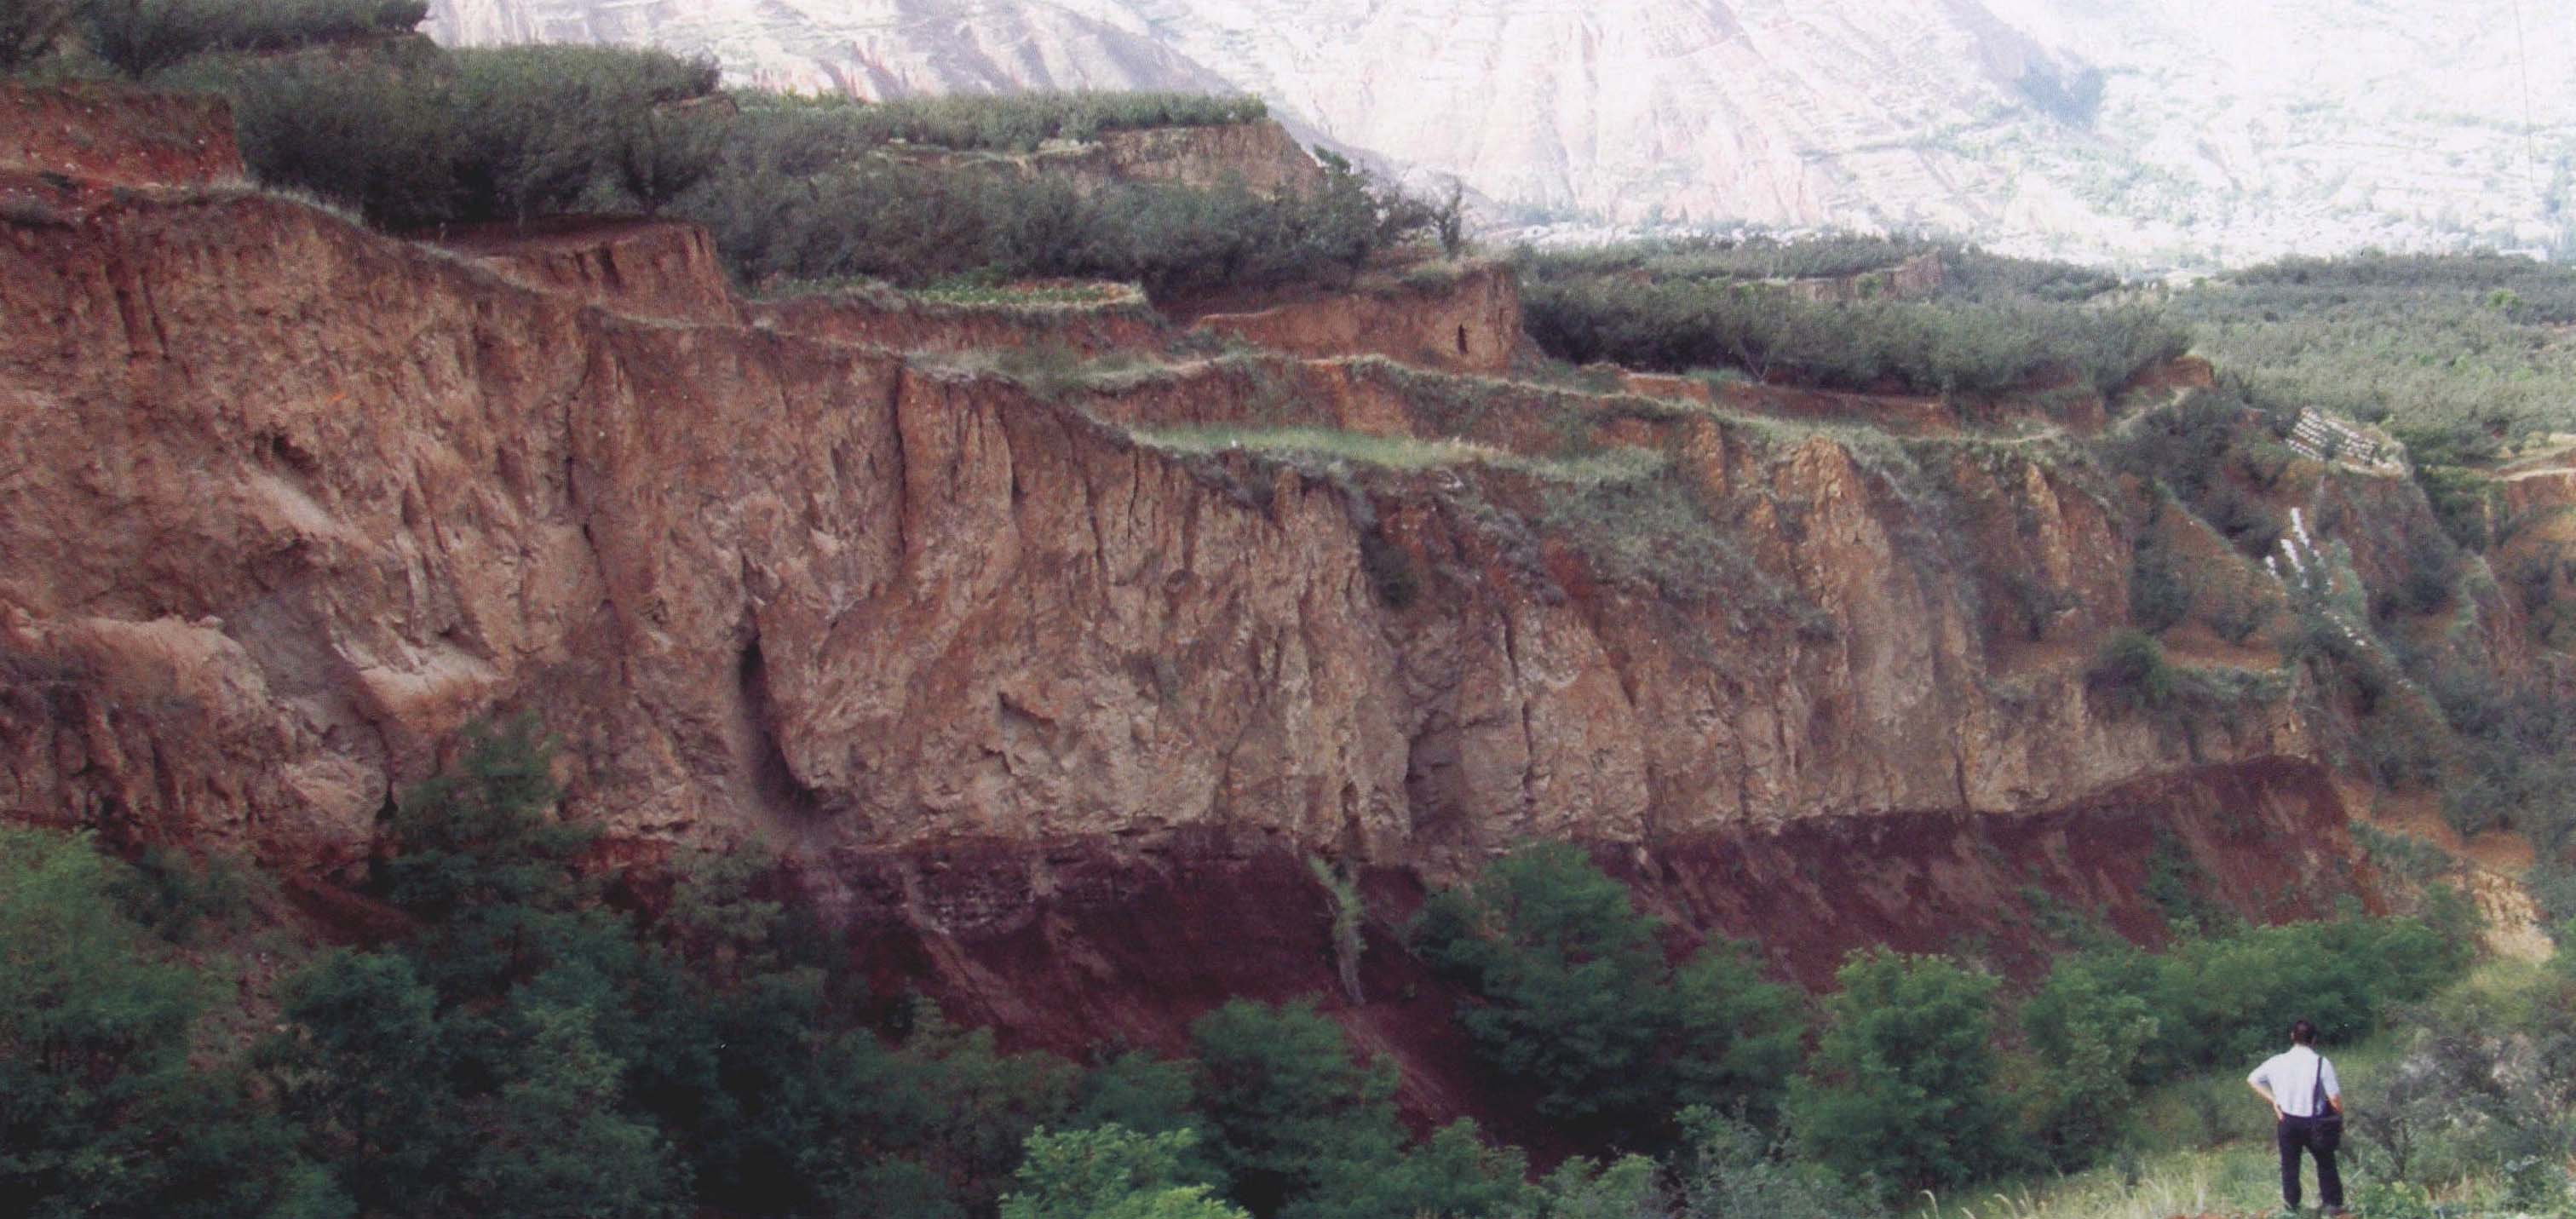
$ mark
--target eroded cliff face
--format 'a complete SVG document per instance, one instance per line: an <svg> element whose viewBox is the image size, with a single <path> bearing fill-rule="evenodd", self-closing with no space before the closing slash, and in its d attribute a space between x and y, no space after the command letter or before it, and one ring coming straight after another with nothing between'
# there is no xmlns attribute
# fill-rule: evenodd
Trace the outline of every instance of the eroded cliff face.
<svg viewBox="0 0 2576 1219"><path fill-rule="evenodd" d="M229 106L219 99L178 95L139 95L124 89L102 86L42 86L0 81L0 170L82 179L96 186L206 184L241 179L242 166Z"/></svg>
<svg viewBox="0 0 2576 1219"><path fill-rule="evenodd" d="M1518 284L1509 269L1493 263L1440 264L1407 280L1375 275L1350 292L1300 292L1291 299L1226 302L1197 313L1195 328L1262 346L1319 358L1372 353L1437 369L1482 373L1506 372L1527 344L1521 332Z"/></svg>
<svg viewBox="0 0 2576 1219"><path fill-rule="evenodd" d="M1388 936L1421 890L1530 835L1585 841L1688 929L1753 934L1808 981L1858 943L2029 942L2023 885L2078 897L2149 934L2137 881L2154 841L2178 841L2248 915L2316 911L2352 888L2337 801L2288 678L2190 723L2125 709L2084 676L2094 643L2125 621L2131 521L2118 488L2052 437L1886 440L1660 398L1463 377L1389 361L1246 353L1048 387L852 340L846 310L744 307L727 293L694 230L649 224L433 250L256 192L198 188L62 196L49 212L0 219L0 612L0 804L12 817L250 849L317 892L357 878L393 792L429 774L473 719L530 711L563 740L569 813L605 825L628 856L755 837L775 846L869 962L1031 1042L1174 1041L1187 1019L1228 994L1338 990L1314 856L1363 871L1375 914L1364 991L1336 1001L1348 1024L1407 1063L1414 1111L1455 1114L1477 1103L1431 995L1394 1001L1414 967ZM1658 588L1586 499L1628 486L1579 472L1589 460L1649 465L1662 500L1716 530L1710 569ZM1330 428L1477 457L1361 469L1184 438L1206 426Z"/></svg>
<svg viewBox="0 0 2576 1219"><path fill-rule="evenodd" d="M1632 839L1840 812L2041 809L2191 758L2152 722L2095 713L2078 672L2041 670L2000 700L1974 583L1899 489L1830 438L1787 439L1705 414L1612 421L1669 450L1707 495L1744 503L1740 544L1819 615L1793 623L1721 595L1694 607L1594 582L1546 537L1532 566L1438 495L1438 474L1370 496L1247 459L1182 460L1002 381L912 367L896 355L748 327L624 315L265 197L106 205L72 227L12 228L4 282L12 305L10 451L29 455L4 485L12 646L22 657L101 672L62 697L95 702L138 663L167 705L30 723L9 774L19 801L154 826L234 826L276 852L330 826L327 853L355 853L391 786L425 774L439 741L495 707L536 706L574 743L576 807L628 834L726 834L753 811L805 841L866 849L980 835L1032 841L1212 824L1391 859L1428 840L1487 846L1530 833ZM1960 546L2062 581L2079 608L2121 605L2121 547L2100 494L2008 454L1956 471L1975 493L2037 520L2030 538ZM1155 409L1206 422L1259 392L1206 376L1144 386L1090 405L1104 419ZM1435 584L1411 609L1383 606L1360 566L1360 517L1376 515ZM2298 756L2298 726L2284 714L2204 751L2215 758ZM1473 436L1552 427L1501 401ZM1337 399L1291 384L1273 399L1292 412ZM1277 374L1331 378L1347 370L1284 362Z"/></svg>

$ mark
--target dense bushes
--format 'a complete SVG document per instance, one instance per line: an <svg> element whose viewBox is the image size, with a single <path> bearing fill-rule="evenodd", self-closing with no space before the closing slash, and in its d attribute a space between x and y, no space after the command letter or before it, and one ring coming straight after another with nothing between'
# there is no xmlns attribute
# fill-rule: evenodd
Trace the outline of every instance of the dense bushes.
<svg viewBox="0 0 2576 1219"><path fill-rule="evenodd" d="M1610 245L1541 249L1521 248L1514 259L1531 280L1551 280L1608 275L1662 279L1745 279L1842 277L1890 268L1917 254L1940 252L1932 243L1893 238L1839 233L1788 240L1762 235L1743 238L1689 237L1644 240Z"/></svg>
<svg viewBox="0 0 2576 1219"><path fill-rule="evenodd" d="M1875 389L1884 383L1919 392L1995 393L2059 374L2106 390L2125 382L2147 363L2180 353L2187 337L2149 305L2085 306L2120 284L2108 274L1913 239L1837 235L1791 242L1767 238L1666 240L1584 249L1517 252L1529 332L1548 355L1577 363L1604 361L1670 371L1732 367L1765 379L1826 386ZM1762 281L1866 275L1924 255L1940 259L1945 281L1931 300L1863 299L1848 303L1816 302Z"/></svg>
<svg viewBox="0 0 2576 1219"><path fill-rule="evenodd" d="M1766 235L1651 239L1610 245L1516 250L1513 258L1528 279L1550 281L1610 276L1657 281L1808 279L1843 278L1890 270L1909 260L1930 255L1940 260L1944 279L1936 295L1949 300L2035 300L2077 303L2117 290L2123 282L2116 274L2069 264L2008 257L1971 246L1908 237L1829 233L1788 239Z"/></svg>
<svg viewBox="0 0 2576 1219"><path fill-rule="evenodd" d="M71 22L76 10L76 0L0 0L0 71L12 70L48 52Z"/></svg>
<svg viewBox="0 0 2576 1219"><path fill-rule="evenodd" d="M323 952L278 983L271 1033L204 1052L202 1005L215 991L160 938L173 899L222 909L231 886L137 876L74 838L16 830L0 840L0 1215L423 1216L467 1212L511 1219L613 1219L631 1215L987 1217L1070 1213L1225 1219L1224 1190L1267 1218L1370 1219L1397 1214L1517 1215L1538 1204L1519 1152L1490 1147L1464 1122L1414 1145L1395 1116L1392 1067L1360 1058L1335 1025L1307 1008L1230 1004L1197 1023L1192 1065L1121 1054L1088 1071L1050 1055L999 1053L989 1034L952 1029L924 1007L894 1013L861 992L826 939L763 888L768 871L737 855L695 861L654 920L613 910L577 865L596 847L592 834L555 816L547 754L523 727L480 736L452 772L403 796L374 889L408 929L380 947Z"/></svg>
<svg viewBox="0 0 2576 1219"><path fill-rule="evenodd" d="M1806 1149L1850 1178L1904 1190L1951 1185L2001 1168L2011 1163L2010 1111L1997 1085L2001 1063L1993 1045L1993 999L1999 980L1938 958L1878 952L1858 955L1837 974L1838 990L1826 1002L1826 1026L1815 1053L1814 1074L1801 1080L1790 1101L1790 1117Z"/></svg>
<svg viewBox="0 0 2576 1219"><path fill-rule="evenodd" d="M2372 1137L2363 1149L2365 1168L2379 1181L2421 1197L2427 1184L2448 1190L2478 1178L2497 1183L2504 1212L2562 1214L2576 1197L2576 1176L2569 1167L2576 1140L2576 974L2563 954L2555 964L2504 966L2404 1013L2404 1056L2359 1112Z"/></svg>
<svg viewBox="0 0 2576 1219"><path fill-rule="evenodd" d="M2224 366L2247 376L2265 396L2315 406L2404 430L2457 430L2511 442L2576 425L2576 349L2555 341L2553 328L2576 318L2576 270L2520 257L2496 255L2408 256L2365 254L2330 260L2293 259L2211 281L2174 297L2176 311L2191 321L2205 350ZM2450 464L2419 449L2416 460Z"/></svg>
<svg viewBox="0 0 2576 1219"><path fill-rule="evenodd" d="M428 0L81 0L85 41L98 56L131 76L147 76L201 54L226 51L269 51L368 36L408 33L428 16Z"/></svg>
<svg viewBox="0 0 2576 1219"><path fill-rule="evenodd" d="M1244 1213L1212 1197L1206 1184L1194 1182L1183 1164L1196 1139L1195 1133L1180 1131L1145 1136L1114 1124L1092 1129L1053 1133L1041 1129L1029 1136L1026 1159L1015 1175L1015 1189L1000 1202L1000 1219L1242 1219Z"/></svg>
<svg viewBox="0 0 2576 1219"><path fill-rule="evenodd" d="M583 209L658 208L713 171L722 113L711 97L716 81L713 65L623 48L534 46L443 51L415 47L393 57L292 56L283 58L215 57L194 62L170 75L171 83L222 91L233 99L245 160L262 181L294 187L359 210L376 223L399 227L512 220Z"/></svg>
<svg viewBox="0 0 2576 1219"><path fill-rule="evenodd" d="M1428 902L1415 929L1415 940L1429 963L1461 979L1480 999L1457 1016L1497 1075L1532 1095L1537 1113L1582 1144L1669 1146L1677 1114L1703 1104L1768 1119L1796 1062L1803 1023L1792 992L1764 980L1743 945L1722 942L1703 949L1678 969L1666 963L1655 920L1634 911L1625 888L1599 871L1575 847L1549 843L1524 849L1489 866L1474 884L1442 892Z"/></svg>
<svg viewBox="0 0 2576 1219"><path fill-rule="evenodd" d="M1028 93L908 99L871 103L836 96L752 95L745 98L745 111L775 111L767 123L796 127L838 149L838 159L895 140L955 150L1034 150L1050 139L1089 140L1111 131L1153 128L1238 125L1266 119L1267 107L1258 98L1162 92L1035 92Z"/></svg>
<svg viewBox="0 0 2576 1219"><path fill-rule="evenodd" d="M1034 1128L1075 1115L1087 1092L1073 1067L1051 1057L999 1054L986 1034L952 1031L924 1013L899 1044L882 1036L820 945L787 910L744 889L754 869L710 866L684 882L664 923L651 929L606 908L572 865L591 837L553 817L545 757L523 730L481 740L453 775L407 795L393 820L398 850L384 866L380 892L416 929L379 949L327 953L286 981L279 992L281 1032L250 1055L322 1190L369 1215L664 1216L703 1206L742 1215L989 1213Z"/></svg>
<svg viewBox="0 0 2576 1219"><path fill-rule="evenodd" d="M295 1158L285 1128L251 1104L237 1065L190 1063L194 1028L214 990L203 976L115 899L140 887L127 870L95 853L88 839L0 828L0 1216L167 1215L328 1214L332 1191Z"/></svg>
<svg viewBox="0 0 2576 1219"><path fill-rule="evenodd" d="M1235 187L1089 186L985 157L892 156L897 144L979 152L1016 150L1128 128L1244 123L1265 115L1256 99L1152 93L960 97L877 104L718 92L715 65L637 49L546 45L446 50L415 40L364 50L252 55L411 28L424 12L420 0L95 0L89 38L114 65L164 85L221 92L232 98L246 163L262 182L309 192L391 228L469 225L581 212L672 211L710 225L730 266L747 281L876 277L914 285L957 276L1102 278L1141 282L1156 292L1315 280L1347 281L1385 246L1431 233L1441 216L1330 157L1319 188L1276 198ZM33 47L48 25L32 10L18 39Z"/></svg>
<svg viewBox="0 0 2576 1219"><path fill-rule="evenodd" d="M2138 630L2120 632L2103 644L2087 674L2089 685L2115 706L2130 710L2162 708L2176 696L2177 677L2154 638Z"/></svg>
<svg viewBox="0 0 2576 1219"><path fill-rule="evenodd" d="M1576 1148L1669 1148L1667 1163L1574 1161L1532 1185L1524 1157L1458 1122L1416 1142L1396 1117L1394 1066L1365 1057L1312 1006L1230 1002L1195 1023L1187 1063L1124 1053L1087 1070L1045 1054L1002 1054L990 1038L866 996L753 858L696 859L652 919L613 910L583 871L593 836L555 816L548 758L524 728L480 736L454 771L399 800L373 895L400 911L403 930L385 944L322 952L277 984L269 1034L207 1036L208 983L171 940L241 904L241 884L162 856L140 871L105 861L83 840L22 830L0 835L0 1215L486 1216L561 1219L681 1215L1229 1219L1236 1204L1265 1219L1869 1214L1843 1187L1941 1185L2014 1166L2017 1146L2050 1146L2061 1164L2102 1150L2138 1086L2260 1055L2295 1014L2346 1041L2456 973L2471 936L2458 903L2434 901L2425 917L2184 933L2160 956L2114 944L2067 956L2019 1010L2029 1057L1999 1049L1995 977L1941 959L1866 952L1847 964L1802 1078L1800 1000L1723 943L1675 965L1624 890L1569 847L1531 847L1496 862L1470 886L1434 895L1414 932L1425 959L1465 984L1460 1025L1548 1128ZM1777 1155L1762 1130L1777 1120L1813 1159Z"/></svg>
<svg viewBox="0 0 2576 1219"><path fill-rule="evenodd" d="M2166 952L2154 955L2125 945L2099 947L2063 956L2019 1010L2020 1025L2033 1055L2027 1110L2035 1134L2061 1164L2091 1157L2114 1145L2126 1130L2131 1098L2143 1087L2258 1060L2276 1048L2293 1019L2311 1018L2329 1044L2350 1044L2377 1030L2398 1006L2425 997L2458 976L2474 951L2474 914L2457 894L2437 889L2424 916L2208 930L2186 928Z"/></svg>
<svg viewBox="0 0 2576 1219"><path fill-rule="evenodd" d="M708 224L727 263L748 282L875 277L913 285L958 276L1099 278L1141 282L1156 293L1237 285L1349 279L1383 248L1430 233L1436 211L1380 185L1329 155L1319 187L1273 198L1236 186L1092 185L983 160L883 155L893 140L1005 147L1141 124L1241 122L1259 116L1257 102L1160 94L963 98L875 105L716 92L715 66L643 50L553 46L445 50L413 44L380 55L204 56L164 75L167 82L224 92L234 100L246 161L263 181L308 191L392 227L473 224L585 211L669 211Z"/></svg>
<svg viewBox="0 0 2576 1219"><path fill-rule="evenodd" d="M2108 391L2148 364L2181 353L2188 340L2157 311L2145 306L2083 307L2026 300L1954 303L1867 301L1845 304L1809 302L1760 285L1715 279L1648 282L1609 276L1558 279L1531 276L1524 286L1525 320L1532 339L1551 356L1578 363L1608 361L1648 369L1737 368L1760 378L1867 390L1888 382L1915 392L1999 393L2056 373Z"/></svg>
<svg viewBox="0 0 2576 1219"><path fill-rule="evenodd" d="M1376 185L1344 163L1329 160L1323 185L1310 192L1267 197L1239 187L1203 189L1150 184L1085 189L1063 179L872 161L838 166L821 154L756 137L734 147L725 169L679 209L709 225L730 265L751 281L872 276L911 284L972 272L1001 277L1085 277L1138 281L1157 294L1200 288L1320 280L1345 283L1379 251L1426 231L1430 210ZM792 169L809 163L823 168L800 174Z"/></svg>

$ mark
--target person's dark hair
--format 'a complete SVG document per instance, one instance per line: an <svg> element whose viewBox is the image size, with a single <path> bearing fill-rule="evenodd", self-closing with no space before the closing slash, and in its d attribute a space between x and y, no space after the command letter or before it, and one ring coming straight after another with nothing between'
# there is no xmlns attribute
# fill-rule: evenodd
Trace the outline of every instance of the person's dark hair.
<svg viewBox="0 0 2576 1219"><path fill-rule="evenodd" d="M2300 1019L2295 1021L2291 1027L2290 1035L2294 1045L2312 1046L2316 1037L2316 1027L2307 1019Z"/></svg>

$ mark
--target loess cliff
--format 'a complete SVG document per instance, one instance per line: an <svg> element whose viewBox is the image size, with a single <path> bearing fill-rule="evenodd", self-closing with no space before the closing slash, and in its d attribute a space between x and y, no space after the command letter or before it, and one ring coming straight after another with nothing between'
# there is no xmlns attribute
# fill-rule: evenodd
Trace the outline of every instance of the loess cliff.
<svg viewBox="0 0 2576 1219"><path fill-rule="evenodd" d="M562 741L569 814L607 826L623 859L751 839L777 849L871 967L1032 1044L1173 1043L1189 1017L1228 996L1327 993L1350 1028L1401 1062L1417 1116L1482 1107L1439 996L1395 936L1423 889L1528 836L1581 840L1685 930L1755 936L1785 974L1816 983L1855 944L2027 951L2032 893L2075 901L2141 938L2162 927L2142 882L2160 853L2183 852L2213 897L2257 918L2319 912L2360 891L2320 727L2292 672L2244 661L2223 704L2183 718L2129 707L2087 676L2098 643L2127 624L2135 493L2082 456L2098 400L2053 425L1987 433L1926 403L1634 378L1578 387L1505 379L1510 279L1486 268L1414 284L1428 339L1468 335L1467 359L1407 331L1364 354L1321 350L1336 335L1383 340L1403 293L1228 311L1191 330L1129 300L1046 311L927 307L852 296L751 304L736 298L696 229L631 221L413 244L200 172L118 190L21 159L0 173L0 810L130 843L183 842L247 849L288 874L317 913L359 882L394 793L431 773L473 721L530 712ZM1371 908L1356 994L1341 982L1317 859L1355 872Z"/></svg>

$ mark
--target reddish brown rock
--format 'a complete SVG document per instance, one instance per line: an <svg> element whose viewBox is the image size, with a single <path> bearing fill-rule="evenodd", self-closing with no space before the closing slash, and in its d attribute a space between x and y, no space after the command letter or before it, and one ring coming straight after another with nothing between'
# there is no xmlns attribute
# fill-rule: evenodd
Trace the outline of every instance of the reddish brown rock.
<svg viewBox="0 0 2576 1219"><path fill-rule="evenodd" d="M2092 645L2124 621L2129 523L2097 476L2038 441L1895 444L1687 403L1430 374L1385 360L1239 356L1032 393L998 377L936 368L814 326L738 324L713 307L698 237L665 225L613 231L601 248L436 252L256 193L106 199L76 222L0 220L0 680L0 807L9 817L99 827L110 839L243 845L285 870L312 908L361 866L392 792L431 773L473 718L531 710L564 742L569 813L605 826L631 858L685 843L761 838L777 846L869 962L1028 1042L1069 1046L1110 1034L1163 1045L1218 996L1338 989L1313 855L1361 868L1377 919L1350 1028L1404 1062L1417 1115L1494 1108L1389 930L1421 890L1530 835L1582 840L1689 929L1760 934L1785 972L1813 981L1853 944L2028 943L2022 883L2095 905L2143 935L2136 877L2159 834L2200 860L2215 896L2256 917L2320 909L2339 891L2340 817L2308 720L2285 695L2189 727L2106 704L2082 673ZM1389 471L1139 443L1161 427L1214 421L1249 428L1324 423L1400 441L1458 437L1503 456L1646 448L1722 528L1721 571L1694 595L1662 595L1622 576L1557 519L1569 490L1506 460ZM1400 561L1416 581L1409 600L1386 595L1382 567ZM1998 610L2009 595L2056 608L2038 620Z"/></svg>
<svg viewBox="0 0 2576 1219"><path fill-rule="evenodd" d="M1276 350L1315 357L1372 354L1435 368L1491 373L1508 369L1521 343L1518 284L1507 268L1488 264L1432 264L1395 278L1365 278L1356 291L1331 293L1303 289L1278 300L1229 301L1212 307L1188 307L1198 328Z"/></svg>
<svg viewBox="0 0 2576 1219"><path fill-rule="evenodd" d="M558 292L633 316L688 323L740 325L743 313L706 230L693 224L579 216L550 218L525 224L497 224L438 236L435 245L485 261L508 277L533 287Z"/></svg>
<svg viewBox="0 0 2576 1219"><path fill-rule="evenodd" d="M102 185L206 185L239 180L242 170L229 104L217 97L143 92L110 85L40 86L0 81L0 173L55 174L84 179Z"/></svg>
<svg viewBox="0 0 2576 1219"><path fill-rule="evenodd" d="M1106 173L1122 181L1159 182L1203 188L1239 185L1260 194L1308 193L1324 185L1323 169L1278 122L1267 121L1235 125L1114 131L1102 135L1098 157Z"/></svg>

